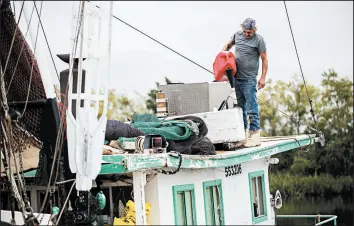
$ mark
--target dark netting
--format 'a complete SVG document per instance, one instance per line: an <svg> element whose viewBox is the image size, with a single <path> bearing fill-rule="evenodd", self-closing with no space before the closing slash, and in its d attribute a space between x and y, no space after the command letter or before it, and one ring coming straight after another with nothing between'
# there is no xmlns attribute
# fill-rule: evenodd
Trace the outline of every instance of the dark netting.
<svg viewBox="0 0 354 226"><path fill-rule="evenodd" d="M5 70L6 61L11 48L11 53L7 64L4 78L5 90L9 89L7 97L9 104L13 101L20 102L25 102L29 93L28 101L42 100L46 99L45 91L38 65L33 53L19 28L16 32L17 24L9 0L3 0L1 5L0 20L0 60L2 69ZM55 143L55 139L49 145L48 141L51 137L43 135L43 133L48 133L52 134L54 128L47 126L48 131L41 131L41 120L45 113L45 107L35 107L27 105L25 113L19 123L23 130L31 134L28 137L34 136L37 140L41 140L43 143L39 156L38 171L36 175L36 179L37 184L47 184L49 180L49 173L52 163ZM23 104L15 108L9 107L22 114L24 108ZM32 73L31 86L29 91L29 87L32 65L33 63L33 69ZM11 45L13 37L15 37L12 49ZM46 118L48 119L52 116L47 113ZM3 111L0 110L0 116L3 117ZM23 11L21 16L24 17ZM18 65L16 66L18 60Z"/></svg>
<svg viewBox="0 0 354 226"><path fill-rule="evenodd" d="M26 41L20 29L17 29L10 57L6 69L4 78L5 90L9 89L7 96L8 102L17 101L26 101L29 85L32 63L33 61L33 70L31 86L28 101L46 99L45 92L40 73L37 62L32 51ZM17 25L17 20L16 22L10 5L10 1L6 0L3 0L1 6L0 54L0 59L3 70L5 70L5 66L10 50L11 44ZM40 122L42 115L42 108L27 108L25 113L21 121L25 127L25 129L39 140ZM20 55L20 59L15 72L16 64ZM20 54L22 45L24 45L21 57ZM18 112L22 113L23 109L22 107ZM12 81L10 87L9 86L12 77Z"/></svg>

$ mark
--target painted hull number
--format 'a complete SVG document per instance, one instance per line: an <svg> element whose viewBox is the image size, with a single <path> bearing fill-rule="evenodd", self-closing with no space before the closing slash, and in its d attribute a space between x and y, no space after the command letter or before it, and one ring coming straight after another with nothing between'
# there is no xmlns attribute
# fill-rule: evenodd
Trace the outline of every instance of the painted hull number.
<svg viewBox="0 0 354 226"><path fill-rule="evenodd" d="M241 164L236 164L238 165L234 165L225 167L225 177L233 176L241 174L242 172Z"/></svg>

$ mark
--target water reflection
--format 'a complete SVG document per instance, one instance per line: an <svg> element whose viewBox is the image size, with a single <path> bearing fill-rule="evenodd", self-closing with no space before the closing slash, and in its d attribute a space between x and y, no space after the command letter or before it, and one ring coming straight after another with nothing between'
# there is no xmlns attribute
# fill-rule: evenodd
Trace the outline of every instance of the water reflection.
<svg viewBox="0 0 354 226"><path fill-rule="evenodd" d="M350 226L354 225L353 218L353 214L354 210L353 205L353 199L350 197L336 197L330 200L322 198L314 198L299 200L292 198L283 201L283 206L278 212L279 215L314 215L318 214L327 215L337 215L337 226ZM277 225L286 225L290 226L301 225L315 225L315 219L277 219ZM332 221L323 225L333 225L333 221Z"/></svg>

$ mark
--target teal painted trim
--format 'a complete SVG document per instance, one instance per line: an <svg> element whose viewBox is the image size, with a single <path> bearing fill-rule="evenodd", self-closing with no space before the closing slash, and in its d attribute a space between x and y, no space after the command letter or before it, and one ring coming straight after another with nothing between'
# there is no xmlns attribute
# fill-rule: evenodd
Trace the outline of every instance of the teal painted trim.
<svg viewBox="0 0 354 226"><path fill-rule="evenodd" d="M99 175L110 174L126 173L129 172L123 165L115 164L103 164L102 163L101 168ZM24 177L27 178L35 177L37 169L35 170L34 170L24 173Z"/></svg>
<svg viewBox="0 0 354 226"><path fill-rule="evenodd" d="M264 221L268 219L267 202L266 194L265 189L265 185L264 170L260 170L262 171L250 172L248 175L249 180L250 202L252 214L252 222L253 224L257 224ZM259 217L255 217L254 218L255 212L253 204L253 195L252 182L252 178L256 178L254 177L261 177L262 190L263 196L263 201L264 215Z"/></svg>
<svg viewBox="0 0 354 226"><path fill-rule="evenodd" d="M247 151L243 151L243 149L236 151L235 152L231 151L227 154L218 155L210 156L184 156L182 163L181 168L218 168L251 161L274 155L280 153L298 148L300 143L301 147L304 147L310 144L313 144L313 137L305 136L301 136L300 138L296 138L299 142L298 142L293 139L280 143L273 145L262 147L256 147L250 148L249 147ZM167 156L168 159L167 164L170 167L177 167L179 162L178 158L171 156Z"/></svg>
<svg viewBox="0 0 354 226"><path fill-rule="evenodd" d="M293 139L279 144L265 147L259 147L249 148L249 150L239 154L241 150L234 152L229 152L229 154L210 156L203 156L183 155L183 159L181 168L214 168L223 167L246 162L262 158L298 148L299 146L298 142ZM178 165L179 159L168 154L145 155L141 154L124 154L120 155L103 155L102 160L107 163L102 164L100 174L116 174L133 172L145 169L160 168L168 166L169 167L177 167ZM302 147L314 142L314 135L308 136L303 135L296 137ZM35 177L36 169L28 172L24 173L24 177Z"/></svg>
<svg viewBox="0 0 354 226"><path fill-rule="evenodd" d="M303 147L314 143L314 139L315 135L302 135L294 137L297 139L288 138L288 139L272 145L243 149L233 152L231 151L226 154L210 156L184 155L181 168L216 168L228 166L235 164L238 164L266 157L294 149L299 148L299 143L301 147ZM111 172L108 169L103 171L104 174L115 173L125 173L148 169L167 167L178 167L179 159L172 155L166 154L147 155L141 154L133 154L105 155L101 158L106 162L121 166L116 168L112 167Z"/></svg>
<svg viewBox="0 0 354 226"><path fill-rule="evenodd" d="M293 139L282 141L280 143L266 146L243 149L236 151L231 151L226 154L210 156L188 155L182 155L183 157L181 168L201 169L202 168L218 168L251 161L274 155L283 152L298 148L300 143L301 147L314 143L314 135L309 136L305 135L296 136L297 141ZM105 162L101 168L100 174L116 174L132 172L148 169L155 169L165 167L171 167L178 168L179 159L174 156L172 156L168 154L157 154L153 155L135 154L104 155L103 154L102 159ZM30 177L29 173L27 176L24 177Z"/></svg>
<svg viewBox="0 0 354 226"><path fill-rule="evenodd" d="M319 216L317 215L278 215L275 217L280 218L315 218ZM320 215L321 218L328 218L337 217L336 215Z"/></svg>
<svg viewBox="0 0 354 226"><path fill-rule="evenodd" d="M192 199L193 218L193 225L197 225L196 209L195 202L194 184L187 184L185 185L177 185L172 187L173 198L174 210L175 225L183 225L178 223L178 215L181 213L178 213L177 209L178 201L177 194L178 192L191 191Z"/></svg>
<svg viewBox="0 0 354 226"><path fill-rule="evenodd" d="M117 155L102 155L102 160L103 160L110 163L123 163L123 162L127 155L119 154Z"/></svg>
<svg viewBox="0 0 354 226"><path fill-rule="evenodd" d="M333 217L328 219L320 222L316 224L315 225L315 226L319 226L329 222L333 221L334 226L336 226L336 220L337 216L335 216Z"/></svg>
<svg viewBox="0 0 354 226"><path fill-rule="evenodd" d="M126 172L129 172L138 171L142 169L146 169L164 167L166 164L166 154L144 155L146 154L122 154L118 155L104 155L102 156L102 160L108 163L116 164L119 165L124 166Z"/></svg>
<svg viewBox="0 0 354 226"><path fill-rule="evenodd" d="M210 187L217 186L219 190L220 199L221 217L221 225L225 225L224 210L223 197L222 184L222 180L218 179L219 180L215 180L203 182L204 203L205 215L205 223L207 223L210 216L207 213L207 200L206 189ZM213 220L215 216L213 213ZM215 212L214 208L213 209Z"/></svg>
<svg viewBox="0 0 354 226"><path fill-rule="evenodd" d="M37 170L37 169L33 170L23 173L25 174L22 175L26 178L31 177L35 177Z"/></svg>
<svg viewBox="0 0 354 226"><path fill-rule="evenodd" d="M123 165L113 164L103 164L102 163L101 168L99 175L110 174L129 173L127 172L129 172Z"/></svg>
<svg viewBox="0 0 354 226"><path fill-rule="evenodd" d="M329 218L329 219L322 221L314 225L317 226L322 225L331 221L333 221L333 225L336 226L337 224L337 216L335 215L320 215L321 218ZM280 218L312 218L316 219L319 216L317 215L278 215L275 217Z"/></svg>

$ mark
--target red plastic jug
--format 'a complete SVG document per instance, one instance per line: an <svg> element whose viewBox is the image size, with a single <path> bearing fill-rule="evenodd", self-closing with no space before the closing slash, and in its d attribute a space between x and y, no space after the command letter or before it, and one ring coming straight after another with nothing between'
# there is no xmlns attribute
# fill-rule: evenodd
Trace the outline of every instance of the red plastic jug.
<svg viewBox="0 0 354 226"><path fill-rule="evenodd" d="M226 75L226 70L231 69L232 71L233 76L235 76L237 70L236 65L235 57L233 53L229 51L221 51L216 57L213 66L214 73L214 77L216 81L228 81L228 78L224 75Z"/></svg>

